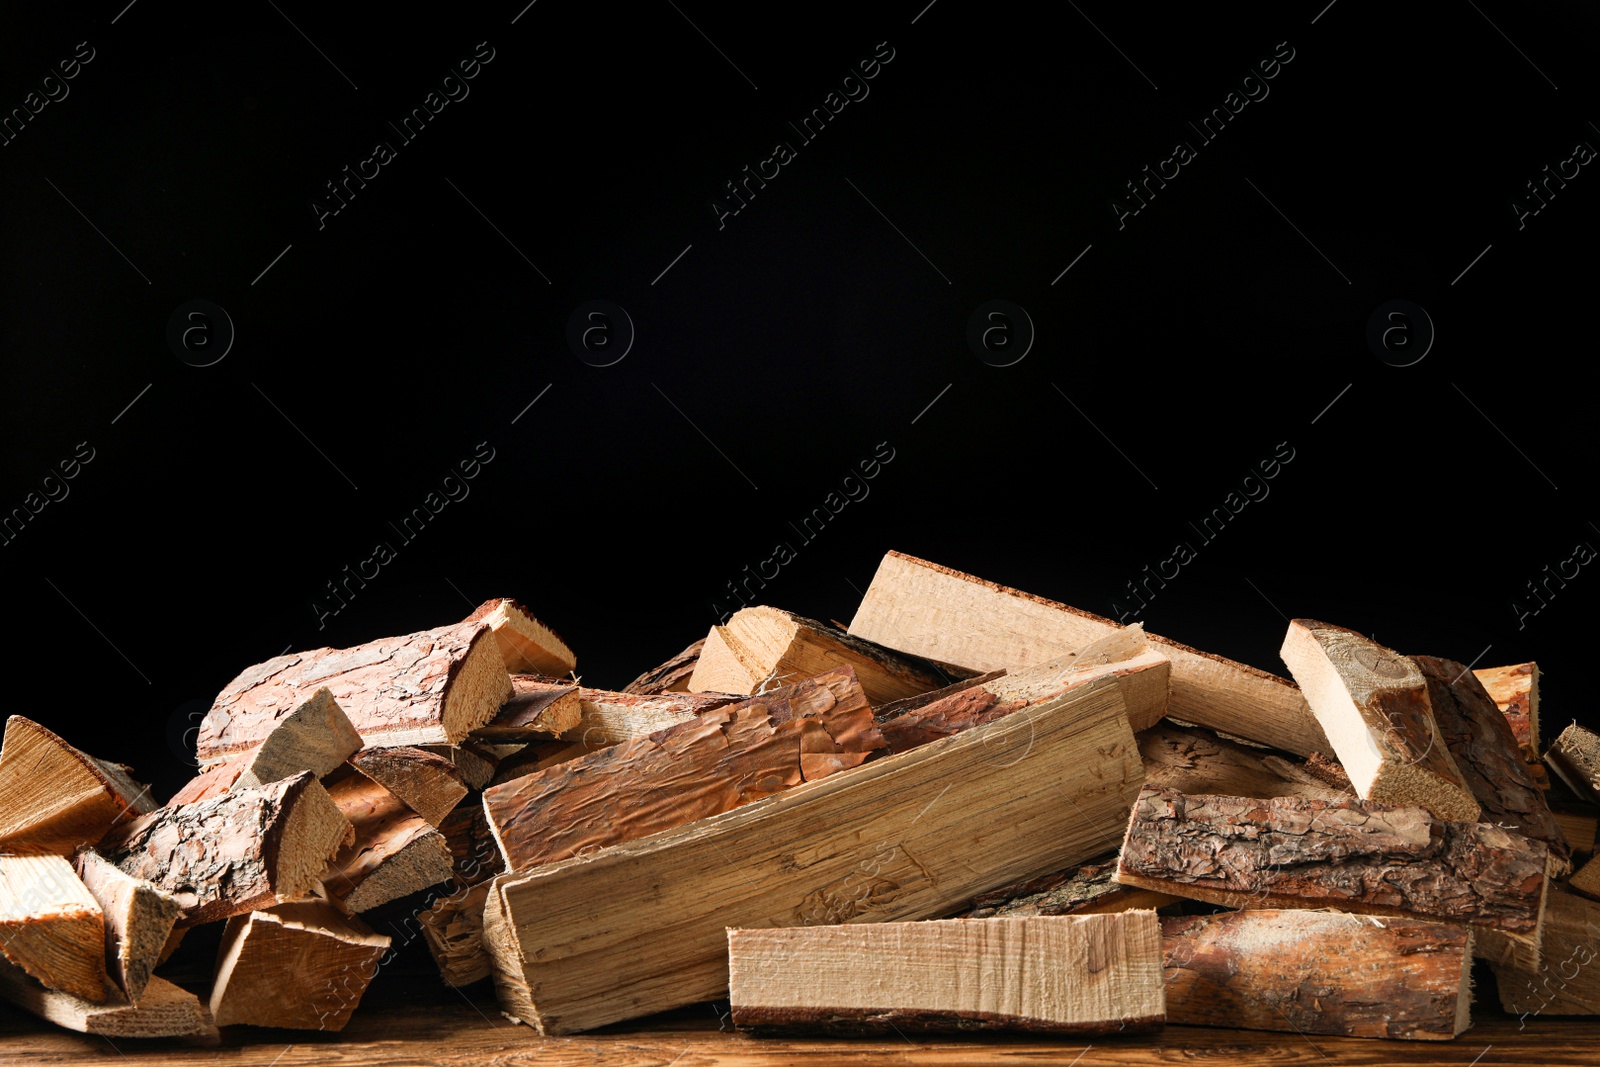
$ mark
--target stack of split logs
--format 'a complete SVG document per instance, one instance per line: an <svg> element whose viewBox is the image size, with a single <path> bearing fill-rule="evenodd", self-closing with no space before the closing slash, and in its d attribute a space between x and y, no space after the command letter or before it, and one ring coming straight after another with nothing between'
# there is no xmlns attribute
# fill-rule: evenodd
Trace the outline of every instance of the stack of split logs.
<svg viewBox="0 0 1600 1067"><path fill-rule="evenodd" d="M339 1030L394 947L362 915L395 902L410 908L446 985L492 979L504 1013L547 1034L566 1034L724 997L734 1025L749 1030L1134 1032L1173 1023L1403 1039L1450 1039L1470 1025L1472 961L1488 961L1503 1009L1524 1014L1600 1013L1600 976L1587 967L1600 923L1600 859L1595 859L1600 737L1574 724L1541 756L1535 665L1473 670L1450 659L1402 655L1338 625L1294 620L1280 653L1294 682L1091 614L890 552L847 629L766 607L744 608L675 658L614 692L581 685L570 649L514 600L491 601L461 623L359 646L287 654L244 670L216 699L197 737L201 774L160 806L124 767L92 757L21 715L8 719L0 765L0 995L56 1024L109 1037L193 1034L232 1024ZM197 994L155 974L191 926L224 923L213 976Z"/></svg>

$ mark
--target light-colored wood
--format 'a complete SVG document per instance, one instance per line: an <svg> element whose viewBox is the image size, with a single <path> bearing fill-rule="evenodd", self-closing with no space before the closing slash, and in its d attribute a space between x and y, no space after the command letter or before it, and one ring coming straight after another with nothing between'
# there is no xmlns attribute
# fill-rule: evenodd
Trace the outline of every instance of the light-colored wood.
<svg viewBox="0 0 1600 1067"><path fill-rule="evenodd" d="M128 874L146 881L177 898L184 911L179 925L194 925L309 896L318 889L321 872L343 843L353 839L353 828L314 776L308 771L266 786L232 789L224 794L191 804L162 808L118 828L97 846L103 856Z"/></svg>
<svg viewBox="0 0 1600 1067"><path fill-rule="evenodd" d="M552 739L577 726L582 716L578 685L553 680L541 675L512 674L512 696L489 723L472 732L473 739L493 743L531 742Z"/></svg>
<svg viewBox="0 0 1600 1067"><path fill-rule="evenodd" d="M964 918L1019 917L1038 915L1097 914L1161 908L1180 902L1181 898L1117 883L1114 878L1117 865L1115 852L1090 862L1048 875L1003 887L974 897Z"/></svg>
<svg viewBox="0 0 1600 1067"><path fill-rule="evenodd" d="M1535 662L1478 669L1473 672L1483 684L1489 694L1506 718L1527 760L1536 763L1542 750L1538 707L1539 670Z"/></svg>
<svg viewBox="0 0 1600 1067"><path fill-rule="evenodd" d="M76 875L70 862L58 855L51 854L34 856L0 855L0 953L50 989L59 990L92 1003L104 1003L110 993L106 968L105 918L97 901Z"/></svg>
<svg viewBox="0 0 1600 1067"><path fill-rule="evenodd" d="M902 652L973 673L1032 666L1122 630L1115 621L896 552L885 555L849 628L851 633ZM1149 635L1149 642L1172 661L1170 711L1171 716L1301 755L1332 751L1322 730L1295 686L1276 675L1197 650L1164 637Z"/></svg>
<svg viewBox="0 0 1600 1067"><path fill-rule="evenodd" d="M410 747L366 749L350 758L350 766L379 784L437 828L469 791L458 768L448 760L436 754Z"/></svg>
<svg viewBox="0 0 1600 1067"><path fill-rule="evenodd" d="M209 1009L218 1026L243 1025L328 1031L342 1031L363 996L392 940L323 901L288 904L231 918L224 933L209 1001Z"/></svg>
<svg viewBox="0 0 1600 1067"><path fill-rule="evenodd" d="M562 734L563 739L593 748L639 740L659 731L693 719L697 715L745 699L742 695L723 693L667 693L650 695L628 694L582 687L579 691L580 721Z"/></svg>
<svg viewBox="0 0 1600 1067"><path fill-rule="evenodd" d="M567 675L576 669L576 659L572 651L551 629L532 617L520 603L508 598L487 601L463 621L488 625L494 634L507 672L559 676Z"/></svg>
<svg viewBox="0 0 1600 1067"><path fill-rule="evenodd" d="M1200 728L1179 726L1168 721L1137 735L1147 785L1193 795L1205 794L1262 798L1277 797L1298 797L1310 800L1340 801L1353 798L1353 791L1329 784L1305 763L1291 762L1267 749L1251 747Z"/></svg>
<svg viewBox="0 0 1600 1067"><path fill-rule="evenodd" d="M327 793L353 829L353 837L327 864L319 877L329 896L350 911L357 913L450 879L453 861L446 841L429 822L382 785L364 775L351 773L330 783Z"/></svg>
<svg viewBox="0 0 1600 1067"><path fill-rule="evenodd" d="M1242 1028L1307 1034L1414 1040L1449 1040L1470 1027L1472 933L1465 927L1398 918L1380 919L1330 911L1252 910L1161 919L1169 1023Z"/></svg>
<svg viewBox="0 0 1600 1067"><path fill-rule="evenodd" d="M0 996L28 1012L65 1029L106 1038L151 1038L202 1035L216 1036L217 1031L209 1012L196 996L157 976L152 976L138 1005L131 1004L121 993L111 991L102 1002L92 1002L65 992L46 988L10 962L0 958ZM88 1061L81 1048L59 1059L76 1063ZM110 1054L125 1057L119 1049ZM8 1044L8 1055L15 1054Z"/></svg>
<svg viewBox="0 0 1600 1067"><path fill-rule="evenodd" d="M436 900L416 918L422 928L425 941L445 984L456 987L465 986L490 977L492 973L491 959L483 943L484 909L491 886L487 881L474 885L460 886Z"/></svg>
<svg viewBox="0 0 1600 1067"><path fill-rule="evenodd" d="M1415 662L1349 629L1307 619L1292 620L1280 654L1299 685L1359 796L1380 804L1420 805L1441 819L1475 821L1480 817L1480 804L1466 784L1433 718L1426 679Z"/></svg>
<svg viewBox="0 0 1600 1067"><path fill-rule="evenodd" d="M687 647L681 652L657 667L643 673L621 691L646 695L668 692L687 692L690 679L706 639L702 638Z"/></svg>
<svg viewBox="0 0 1600 1067"><path fill-rule="evenodd" d="M1558 735L1543 759L1552 772L1581 799L1590 803L1600 802L1600 734L1574 722Z"/></svg>
<svg viewBox="0 0 1600 1067"><path fill-rule="evenodd" d="M461 773L464 782L473 790L480 790L486 787L493 777L500 762L508 753L520 750L524 745L500 745L483 742L468 741L457 745L421 745L416 747L446 759Z"/></svg>
<svg viewBox="0 0 1600 1067"><path fill-rule="evenodd" d="M1590 805L1557 805L1552 810L1553 816L1562 835L1574 857L1578 858L1587 857L1594 853L1597 834L1600 830L1600 813Z"/></svg>
<svg viewBox="0 0 1600 1067"><path fill-rule="evenodd" d="M145 813L155 806L148 787L132 781L127 768L88 756L46 728L22 716L14 714L7 719L0 755L0 850L16 852L49 852L67 856L80 845L95 843L120 821Z"/></svg>
<svg viewBox="0 0 1600 1067"><path fill-rule="evenodd" d="M876 705L939 689L950 681L928 664L910 660L889 649L836 628L768 606L743 608L709 634L688 685L692 692L753 694L767 687L787 685L824 672L844 662L855 669L870 702Z"/></svg>
<svg viewBox="0 0 1600 1067"><path fill-rule="evenodd" d="M1600 951L1600 904L1569 892L1559 886L1550 887L1538 961L1527 958L1491 959L1490 964L1496 975L1499 997L1503 1010L1520 1014L1524 1025L1537 1015L1600 1015L1600 967L1593 962Z"/></svg>
<svg viewBox="0 0 1600 1067"><path fill-rule="evenodd" d="M83 849L73 858L77 874L99 905L104 916L105 956L108 970L130 1002L139 1003L175 929L182 908L176 898L147 882L125 873L93 850Z"/></svg>
<svg viewBox="0 0 1600 1067"><path fill-rule="evenodd" d="M956 912L975 894L1081 862L1114 847L1143 775L1118 684L1110 678L1090 683L973 729L646 839L495 880L485 911L485 940L495 961L496 986L505 1010L549 1033L573 1032L715 997L727 988L726 928L934 918Z"/></svg>
<svg viewBox="0 0 1600 1067"><path fill-rule="evenodd" d="M1600 855L1590 859L1576 870L1570 877L1567 883L1571 889L1594 898L1600 898Z"/></svg>
<svg viewBox="0 0 1600 1067"><path fill-rule="evenodd" d="M727 930L732 1022L742 1029L860 1033L962 1032L1000 1030L1091 1035L1156 1030L1165 1016L1160 925L1153 910L1115 914L999 918Z"/></svg>
<svg viewBox="0 0 1600 1067"><path fill-rule="evenodd" d="M293 713L318 689L326 687L369 747L458 743L495 716L511 694L511 681L501 659L495 637L487 625L473 622L378 640L347 649L322 648L280 656L248 668L226 686L202 721L196 745L197 757L204 767L260 744L283 718Z"/></svg>
<svg viewBox="0 0 1600 1067"><path fill-rule="evenodd" d="M247 787L267 784L307 770L320 778L330 773L362 748L361 736L328 689L323 687L276 722L255 750L234 784Z"/></svg>

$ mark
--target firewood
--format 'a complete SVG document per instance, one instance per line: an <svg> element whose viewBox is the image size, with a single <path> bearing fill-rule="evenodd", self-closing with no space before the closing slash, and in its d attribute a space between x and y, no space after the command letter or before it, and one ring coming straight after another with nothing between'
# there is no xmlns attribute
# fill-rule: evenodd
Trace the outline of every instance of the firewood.
<svg viewBox="0 0 1600 1067"><path fill-rule="evenodd" d="M527 742L554 738L578 725L582 715L578 686L537 675L513 674L512 679L512 696L489 723L472 732L472 739L493 743Z"/></svg>
<svg viewBox="0 0 1600 1067"><path fill-rule="evenodd" d="M784 685L819 674L843 663L853 666L870 702L878 704L920 694L945 686L951 680L928 663L909 659L887 648L841 630L770 606L744 608L732 615L725 625L712 627L688 685L692 692L751 694L770 684Z"/></svg>
<svg viewBox="0 0 1600 1067"><path fill-rule="evenodd" d="M475 885L461 886L435 901L417 917L427 946L446 985L457 987L469 985L492 976L492 962L483 941L484 910L491 886L487 881Z"/></svg>
<svg viewBox="0 0 1600 1067"><path fill-rule="evenodd" d="M737 1028L776 1032L813 1031L854 1034L1002 1031L1091 1035L1159 1029L1165 1018L1160 926L1153 911L1120 914L902 922L727 931L732 1021Z"/></svg>
<svg viewBox="0 0 1600 1067"><path fill-rule="evenodd" d="M1559 803L1552 806L1552 814L1562 835L1574 857L1586 857L1594 854L1597 834L1600 829L1600 814L1593 806L1580 804L1564 805Z"/></svg>
<svg viewBox="0 0 1600 1067"><path fill-rule="evenodd" d="M0 953L48 987L96 1004L105 1002L109 993L106 967L105 918L97 901L75 874L71 862L54 854L33 856L0 855Z"/></svg>
<svg viewBox="0 0 1600 1067"><path fill-rule="evenodd" d="M1209 915L1168 917L1161 919L1168 1023L1356 1037L1447 1041L1470 1026L1470 986L1473 936L1466 927L1399 918L1381 920L1328 911L1252 910Z"/></svg>
<svg viewBox="0 0 1600 1067"><path fill-rule="evenodd" d="M507 672L562 676L570 674L576 667L575 656L565 643L549 628L532 617L520 603L508 598L487 601L466 618L465 623L485 623L493 631Z"/></svg>
<svg viewBox="0 0 1600 1067"><path fill-rule="evenodd" d="M957 911L976 893L1080 863L1113 847L1143 775L1117 681L1107 678L1080 686L977 728L676 829L520 874L498 875L485 908L485 933L503 1009L549 1033L569 1033L716 997L728 987L726 928L935 918Z"/></svg>
<svg viewBox="0 0 1600 1067"><path fill-rule="evenodd" d="M564 732L561 737L570 742L581 742L593 748L643 739L659 731L690 720L703 713L744 699L743 695L723 693L668 693L649 695L621 693L583 687L579 689L580 721Z"/></svg>
<svg viewBox="0 0 1600 1067"><path fill-rule="evenodd" d="M437 828L469 791L460 772L454 764L438 755L410 747L366 749L349 758L350 766L379 784Z"/></svg>
<svg viewBox="0 0 1600 1067"><path fill-rule="evenodd" d="M485 790L484 811L510 871L522 870L701 819L860 764L885 745L852 667L842 666L807 681L717 709L642 739L606 748Z"/></svg>
<svg viewBox="0 0 1600 1067"><path fill-rule="evenodd" d="M1538 708L1539 671L1536 663L1530 662L1521 664L1478 669L1474 672L1509 723L1527 761L1537 763L1542 749Z"/></svg>
<svg viewBox="0 0 1600 1067"><path fill-rule="evenodd" d="M138 1005L131 1004L121 993L111 992L100 1004L45 987L10 962L0 958L0 996L46 1021L76 1032L111 1038L144 1038L218 1034L210 1013L196 996L157 976L152 976Z"/></svg>
<svg viewBox="0 0 1600 1067"><path fill-rule="evenodd" d="M90 757L41 725L19 715L8 717L0 753L0 848L9 851L52 852L67 856L81 844L95 842L117 823L154 809L148 788L133 781L125 767Z"/></svg>
<svg viewBox="0 0 1600 1067"><path fill-rule="evenodd" d="M472 790L481 790L488 785L501 761L507 754L522 749L522 745L502 745L470 741L455 745L420 745L415 747L448 760L460 773L465 784Z"/></svg>
<svg viewBox="0 0 1600 1067"><path fill-rule="evenodd" d="M352 827L314 776L308 771L266 786L234 789L205 801L161 808L118 828L99 843L99 853L125 873L144 880L177 898L184 911L179 924L188 927L311 895L328 860L353 834Z"/></svg>
<svg viewBox="0 0 1600 1067"><path fill-rule="evenodd" d="M1351 630L1312 620L1292 620L1280 654L1300 686L1360 798L1384 804L1419 805L1441 819L1475 821L1480 817L1480 804L1468 787L1433 719L1426 679L1415 663Z"/></svg>
<svg viewBox="0 0 1600 1067"><path fill-rule="evenodd" d="M1165 907L1178 902L1181 898L1117 883L1114 879L1117 865L1115 852L1094 861L1038 878L1028 880L975 896L963 918L1020 917L1039 915L1099 914Z"/></svg>
<svg viewBox="0 0 1600 1067"><path fill-rule="evenodd" d="M258 746L235 784L247 787L266 784L308 770L321 779L362 748L362 739L355 726L339 706L328 688L323 687L276 722Z"/></svg>
<svg viewBox="0 0 1600 1067"><path fill-rule="evenodd" d="M224 933L208 1007L219 1026L238 1024L327 1031L343 1030L391 944L390 936L378 934L358 919L344 915L327 902L311 901L284 905L231 918Z"/></svg>
<svg viewBox="0 0 1600 1067"><path fill-rule="evenodd" d="M352 912L364 912L383 903L450 879L453 865L447 842L430 823L377 781L353 773L332 782L327 793L354 830L353 839L336 853L319 876L330 897Z"/></svg>
<svg viewBox="0 0 1600 1067"><path fill-rule="evenodd" d="M690 678L706 641L702 638L659 666L642 674L621 691L643 695L652 695L667 692L687 692Z"/></svg>
<svg viewBox="0 0 1600 1067"><path fill-rule="evenodd" d="M1484 927L1536 946L1545 893L1548 852L1544 844L1487 823L1444 822L1419 807L1388 807L1357 800L1323 801L1292 797L1258 798L1184 794L1147 785L1135 802L1119 859L1118 882L1230 907L1333 907L1344 911L1425 919Z"/></svg>
<svg viewBox="0 0 1600 1067"><path fill-rule="evenodd" d="M105 932L105 957L108 970L131 1003L139 1003L175 929L181 910L180 902L172 895L141 879L128 875L91 849L82 849L74 858L76 872L103 912Z"/></svg>
<svg viewBox="0 0 1600 1067"><path fill-rule="evenodd" d="M850 633L892 649L972 673L1028 667L1079 648L1123 629L1112 620L892 551L885 556L849 628ZM1178 718L1300 755L1333 751L1297 688L1283 678L1151 634L1148 641L1171 660L1170 715Z"/></svg>
<svg viewBox="0 0 1600 1067"><path fill-rule="evenodd" d="M1600 947L1600 904L1552 885L1546 909L1540 954L1537 961L1524 957L1489 961L1496 975L1499 997L1503 1010L1520 1014L1524 1020L1531 1015L1600 1015L1600 968L1591 965Z"/></svg>
<svg viewBox="0 0 1600 1067"><path fill-rule="evenodd" d="M554 741L550 742L533 742L523 746L521 750L502 759L496 766L493 776L486 785L485 789L508 782L607 747L608 743L587 743L583 741Z"/></svg>
<svg viewBox="0 0 1600 1067"><path fill-rule="evenodd" d="M474 621L376 641L346 649L322 648L280 656L247 669L224 688L202 722L197 740L197 758L206 766L263 742L280 720L294 712L315 689L326 686L368 746L396 746L435 743L456 744L494 717L511 694L511 684L489 626Z"/></svg>
<svg viewBox="0 0 1600 1067"><path fill-rule="evenodd" d="M1544 757L1546 763L1562 782L1580 798L1591 803L1600 802L1600 734L1574 722L1561 732Z"/></svg>
<svg viewBox="0 0 1600 1067"><path fill-rule="evenodd" d="M1265 749L1253 748L1206 730L1164 722L1137 735L1148 786L1184 793L1263 798L1274 797L1297 797L1310 800L1341 801L1354 797L1347 784L1343 789L1327 783L1320 773L1309 770L1309 763L1293 763Z"/></svg>
<svg viewBox="0 0 1600 1067"><path fill-rule="evenodd" d="M176 807L214 798L225 793L236 783L253 756L253 750L248 750L225 761L213 764L184 784L169 800L166 806Z"/></svg>

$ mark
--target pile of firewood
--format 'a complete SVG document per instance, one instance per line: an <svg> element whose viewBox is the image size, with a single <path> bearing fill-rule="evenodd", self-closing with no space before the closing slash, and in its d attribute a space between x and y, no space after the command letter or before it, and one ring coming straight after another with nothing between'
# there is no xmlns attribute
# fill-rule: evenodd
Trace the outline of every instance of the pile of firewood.
<svg viewBox="0 0 1600 1067"><path fill-rule="evenodd" d="M447 984L493 979L504 1013L547 1034L570 1033L724 996L742 1029L877 1031L1014 1029L1097 1034L1181 1023L1373 1037L1448 1040L1470 1025L1472 960L1489 961L1504 1009L1525 1014L1600 1012L1600 978L1586 968L1600 919L1600 861L1595 852L1600 736L1573 725L1541 760L1535 665L1475 670L1449 659L1400 655L1346 628L1293 621L1281 652L1294 682L1049 601L891 552L847 630L767 607L748 608L618 693L580 685L572 651L513 600L492 600L463 622L358 646L287 654L244 670L216 699L197 737L201 774L160 807L124 766L91 757L26 717L7 720L0 766L0 996L67 1028L110 1036L181 1036L232 1024L340 1030L393 947L360 916L404 897ZM191 926L225 922L210 990L200 997L155 974Z"/></svg>

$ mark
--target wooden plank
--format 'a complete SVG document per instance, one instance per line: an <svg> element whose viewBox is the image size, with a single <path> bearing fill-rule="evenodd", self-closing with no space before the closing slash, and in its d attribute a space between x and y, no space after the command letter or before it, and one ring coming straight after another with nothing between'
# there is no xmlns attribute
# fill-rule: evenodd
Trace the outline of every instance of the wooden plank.
<svg viewBox="0 0 1600 1067"><path fill-rule="evenodd" d="M1591 964L1600 948L1600 904L1569 892L1559 886L1550 887L1539 958L1491 959L1490 964L1496 975L1499 998L1503 1009L1520 1015L1525 1025L1531 1015L1600 1015L1600 969Z"/></svg>
<svg viewBox="0 0 1600 1067"><path fill-rule="evenodd" d="M1399 918L1381 920L1328 911L1252 910L1201 916L1172 916L1161 920L1169 1022L1322 1035L1438 1041L1452 1039L1470 1026L1472 935L1466 927Z"/></svg>
<svg viewBox="0 0 1600 1067"><path fill-rule="evenodd" d="M850 633L901 652L974 673L1031 666L1076 649L1123 629L1112 620L892 551L885 556L849 628ZM1274 674L1203 652L1161 636L1149 635L1149 641L1172 661L1170 716L1302 755L1333 752L1322 730L1295 686Z"/></svg>
<svg viewBox="0 0 1600 1067"><path fill-rule="evenodd" d="M485 911L486 941L495 960L496 982L505 1010L549 1033L573 1032L718 996L727 984L725 928L934 918L955 912L974 894L1086 860L1114 846L1143 775L1117 682L1104 678L987 724L674 830L520 874L497 876Z"/></svg>
<svg viewBox="0 0 1600 1067"><path fill-rule="evenodd" d="M732 1021L738 1028L780 1032L909 1033L1008 1031L1090 1035L1158 1030L1164 1021L1161 928L1152 910L1103 915L1022 917L727 930Z"/></svg>
<svg viewBox="0 0 1600 1067"><path fill-rule="evenodd" d="M74 858L75 869L84 886L94 897L104 916L104 945L107 968L130 1002L139 1003L174 931L182 908L178 899L145 881L128 875L93 850L83 849Z"/></svg>
<svg viewBox="0 0 1600 1067"><path fill-rule="evenodd" d="M232 917L224 932L208 1007L218 1026L238 1024L335 1032L343 1029L363 996L392 940L324 901L306 901Z"/></svg>
<svg viewBox="0 0 1600 1067"><path fill-rule="evenodd" d="M1542 749L1538 708L1539 671L1536 663L1528 663L1478 669L1474 672L1509 723L1527 761L1537 763Z"/></svg>
<svg viewBox="0 0 1600 1067"><path fill-rule="evenodd" d="M410 747L368 749L351 757L348 763L363 775L378 783L436 828L469 792L461 773L453 763L436 754Z"/></svg>
<svg viewBox="0 0 1600 1067"><path fill-rule="evenodd" d="M743 695L724 693L668 693L649 695L619 693L585 687L579 687L580 718L578 723L563 733L563 739L593 748L639 740L712 710L744 699Z"/></svg>
<svg viewBox="0 0 1600 1067"><path fill-rule="evenodd" d="M326 687L361 735L364 745L393 746L461 742L475 729L489 722L511 695L511 684L491 629L482 623L465 623L379 640L346 649L322 648L280 656L248 668L225 687L201 723L195 751L204 767L262 743L280 719L295 712L315 690Z"/></svg>
<svg viewBox="0 0 1600 1067"><path fill-rule="evenodd" d="M468 624L483 623L490 628L501 651L505 668L509 673L520 673L565 676L576 669L575 655L554 631L537 620L517 601L507 598L488 600L463 621Z"/></svg>
<svg viewBox="0 0 1600 1067"><path fill-rule="evenodd" d="M668 692L687 692L690 679L705 642L703 638L696 641L674 656L657 667L643 673L621 691L628 693L650 695Z"/></svg>
<svg viewBox="0 0 1600 1067"><path fill-rule="evenodd" d="M214 1036L218 1033L209 1012L196 996L157 976L152 976L138 1005L131 1004L121 993L112 992L101 1002L89 1001L66 992L46 988L10 962L0 958L0 996L24 1010L65 1029L106 1038L153 1038L199 1035ZM75 1054L63 1058L79 1064L91 1060L80 1047ZM111 1053L121 1058L126 1055L113 1047ZM8 1047L8 1054L16 1054Z"/></svg>
<svg viewBox="0 0 1600 1067"><path fill-rule="evenodd" d="M494 743L510 743L550 740L577 726L582 716L578 686L554 680L541 675L512 674L512 695L489 723L473 731L472 739Z"/></svg>
<svg viewBox="0 0 1600 1067"><path fill-rule="evenodd" d="M92 1003L105 1003L110 992L105 964L105 920L100 905L76 875L70 862L58 855L50 854L33 856L0 855L0 953L46 986Z"/></svg>
<svg viewBox="0 0 1600 1067"><path fill-rule="evenodd" d="M80 845L97 841L117 823L151 811L155 806L147 787L133 781L127 768L86 755L40 724L17 714L8 717L0 750L0 849L11 851L45 851L68 855Z"/></svg>

